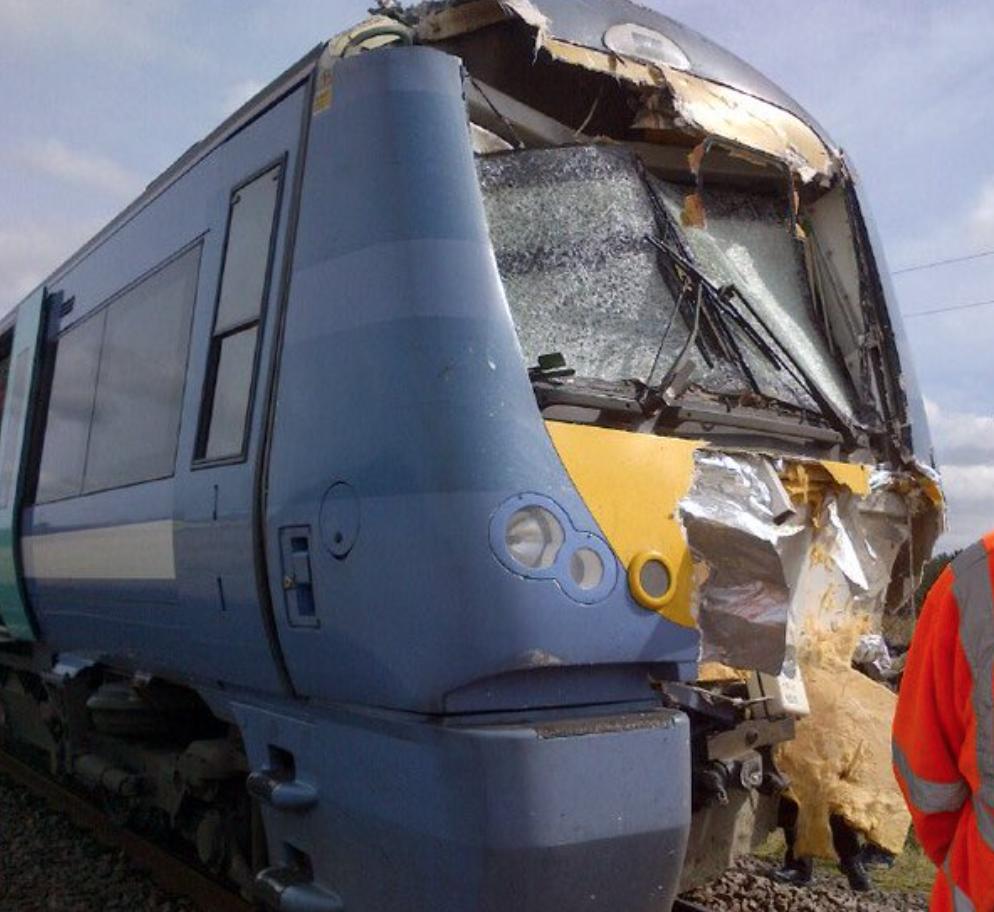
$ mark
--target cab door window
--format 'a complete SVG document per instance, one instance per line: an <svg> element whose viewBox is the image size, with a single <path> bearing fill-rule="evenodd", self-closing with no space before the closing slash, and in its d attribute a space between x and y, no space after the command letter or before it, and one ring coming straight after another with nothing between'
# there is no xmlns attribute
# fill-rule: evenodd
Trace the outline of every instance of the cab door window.
<svg viewBox="0 0 994 912"><path fill-rule="evenodd" d="M197 462L244 459L249 416L252 402L260 336L259 330L270 279L283 168L276 165L236 190L231 199L224 257L210 351L196 455Z"/></svg>

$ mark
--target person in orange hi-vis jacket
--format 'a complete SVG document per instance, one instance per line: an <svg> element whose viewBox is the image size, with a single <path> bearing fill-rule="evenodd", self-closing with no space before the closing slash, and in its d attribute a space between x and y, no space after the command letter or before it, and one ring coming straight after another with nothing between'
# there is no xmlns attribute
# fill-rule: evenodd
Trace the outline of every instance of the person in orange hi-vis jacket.
<svg viewBox="0 0 994 912"><path fill-rule="evenodd" d="M994 912L994 532L959 554L943 572L928 595L913 637L900 690L893 728L894 771L912 815L914 828L922 847L938 868L929 909L958 912Z"/></svg>

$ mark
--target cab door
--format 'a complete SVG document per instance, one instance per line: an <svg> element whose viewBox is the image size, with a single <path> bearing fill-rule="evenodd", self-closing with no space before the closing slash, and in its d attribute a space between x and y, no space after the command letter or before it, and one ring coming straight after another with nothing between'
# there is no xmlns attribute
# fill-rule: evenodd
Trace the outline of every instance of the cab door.
<svg viewBox="0 0 994 912"><path fill-rule="evenodd" d="M39 288L18 307L7 361L6 388L0 425L0 640L35 640L36 628L22 585L20 546L20 517L24 493L25 455L28 448L28 430L32 417L46 296L45 288Z"/></svg>

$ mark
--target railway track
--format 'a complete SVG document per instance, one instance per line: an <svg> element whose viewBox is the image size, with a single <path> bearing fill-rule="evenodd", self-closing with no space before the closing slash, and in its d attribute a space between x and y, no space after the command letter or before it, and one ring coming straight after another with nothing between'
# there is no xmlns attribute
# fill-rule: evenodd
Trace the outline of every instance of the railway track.
<svg viewBox="0 0 994 912"><path fill-rule="evenodd" d="M671 912L717 912L712 908L678 897L674 902Z"/></svg>
<svg viewBox="0 0 994 912"><path fill-rule="evenodd" d="M165 891L184 896L205 912L251 912L255 907L224 886L151 841L117 824L105 813L73 790L40 773L20 760L0 749L0 773L43 800L78 826L84 829L100 843L121 850L135 867L145 872Z"/></svg>

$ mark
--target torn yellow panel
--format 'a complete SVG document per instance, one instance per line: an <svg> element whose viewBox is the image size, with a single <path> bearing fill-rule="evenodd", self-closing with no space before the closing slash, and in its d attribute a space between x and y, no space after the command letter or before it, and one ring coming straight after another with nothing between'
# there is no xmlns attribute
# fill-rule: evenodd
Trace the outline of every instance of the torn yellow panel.
<svg viewBox="0 0 994 912"><path fill-rule="evenodd" d="M476 0L459 6L445 8L429 13L419 20L416 29L417 39L427 42L440 41L477 30L504 20L507 15L497 0Z"/></svg>
<svg viewBox="0 0 994 912"><path fill-rule="evenodd" d="M891 771L891 726L897 698L893 692L852 668L850 660L858 638L865 630L867 621L854 619L842 629L814 631L809 627L797 655L810 702L811 715L797 722L795 739L777 748L776 766L790 778L790 794L800 806L796 853L831 859L835 857L829 822L832 815L840 815L850 826L881 847L897 855L903 848L911 818Z"/></svg>
<svg viewBox="0 0 994 912"><path fill-rule="evenodd" d="M825 460L817 463L795 462L786 463L780 473L781 480L793 500L807 503L811 508L813 517L818 517L826 493L840 487L847 489L857 496L864 497L870 495L870 477L872 470L871 466Z"/></svg>
<svg viewBox="0 0 994 912"><path fill-rule="evenodd" d="M674 107L684 120L708 134L719 136L771 155L787 163L806 183L819 175L830 176L834 171L833 155L812 128L791 113L770 103L726 86L670 68L664 68L666 81L672 90Z"/></svg>
<svg viewBox="0 0 994 912"><path fill-rule="evenodd" d="M849 489L853 493L859 496L867 496L870 492L870 480L871 468L865 465L832 461L821 461L821 464L838 484Z"/></svg>
<svg viewBox="0 0 994 912"><path fill-rule="evenodd" d="M590 48L546 36L541 41L541 46L559 61L589 70L606 74L638 85L661 86L666 83L662 70L659 66L639 62L616 54Z"/></svg>
<svg viewBox="0 0 994 912"><path fill-rule="evenodd" d="M675 596L658 611L666 618L687 627L696 626L692 612L693 566L682 528L677 519L677 506L689 489L694 472L694 453L702 444L697 442L574 424L549 421L546 427L568 474L621 563L627 568L635 557L648 551L658 551L668 559L677 576Z"/></svg>

